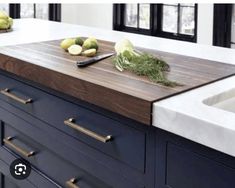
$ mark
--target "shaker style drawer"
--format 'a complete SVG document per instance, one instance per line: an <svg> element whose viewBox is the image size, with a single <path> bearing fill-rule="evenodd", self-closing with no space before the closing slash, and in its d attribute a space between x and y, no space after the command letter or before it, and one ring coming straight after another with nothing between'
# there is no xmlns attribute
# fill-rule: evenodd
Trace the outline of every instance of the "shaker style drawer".
<svg viewBox="0 0 235 188"><path fill-rule="evenodd" d="M93 111L50 94L41 90L28 85L7 76L0 75L0 91L1 89L0 98L10 104L20 109L66 133L67 135L76 139L90 146L112 158L122 162L135 169L144 172L145 168L145 154L146 136L145 132L136 129L123 124L115 120Z"/></svg>
<svg viewBox="0 0 235 188"><path fill-rule="evenodd" d="M102 181L66 160L62 158L56 154L48 148L40 143L40 141L35 140L29 135L14 128L11 124L6 121L2 121L3 125L2 126L3 134L2 132L3 137L2 142L3 140L3 145L0 150L1 155L6 153L6 149L13 153L20 156L31 163L32 165L51 179L59 186L63 187L67 186L69 188L75 188L79 187L84 188L90 188L94 187L99 188L111 188ZM21 119L20 121L17 117L13 122L14 126L21 123ZM0 157L3 160L7 160L6 156L4 155Z"/></svg>
<svg viewBox="0 0 235 188"><path fill-rule="evenodd" d="M15 179L10 173L10 165L17 157L13 154L6 150L1 147L0 164L0 172L2 173L0 185L2 185L2 187L0 188L39 188L43 187L48 188L62 188L62 187L58 185L49 178L44 175L42 175L42 172L32 168L31 171L30 175L26 179L20 180Z"/></svg>

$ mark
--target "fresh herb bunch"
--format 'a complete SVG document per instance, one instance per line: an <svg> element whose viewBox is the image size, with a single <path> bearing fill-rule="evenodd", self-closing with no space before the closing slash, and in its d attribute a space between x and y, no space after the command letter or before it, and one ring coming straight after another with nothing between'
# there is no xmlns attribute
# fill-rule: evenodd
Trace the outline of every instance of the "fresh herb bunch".
<svg viewBox="0 0 235 188"><path fill-rule="evenodd" d="M149 54L135 51L133 48L127 48L116 54L118 55L113 59L113 60L115 67L120 71L128 70L140 76L147 76L152 82L161 84L165 86L172 87L179 85L177 82L171 81L167 79L165 73L171 70L168 64L164 61Z"/></svg>

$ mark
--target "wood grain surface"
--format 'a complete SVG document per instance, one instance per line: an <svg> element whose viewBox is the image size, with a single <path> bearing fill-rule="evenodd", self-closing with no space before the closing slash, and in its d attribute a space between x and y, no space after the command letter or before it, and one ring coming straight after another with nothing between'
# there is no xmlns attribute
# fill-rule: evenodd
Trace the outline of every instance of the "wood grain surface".
<svg viewBox="0 0 235 188"><path fill-rule="evenodd" d="M166 61L171 66L171 70L166 76L170 79L176 81L184 85L171 88L150 82L146 77L141 77L129 72L120 72L116 70L112 62L112 57L104 60L85 68L77 68L76 63L77 60L85 59L85 57L70 55L59 47L61 40L43 42L3 47L0 48L0 68L4 70L53 89L80 99L99 106L114 112L148 125L151 125L152 102L154 102L180 93L218 80L235 74L235 66L226 64L184 56L157 51L141 49L159 57ZM99 54L114 52L113 43L105 41L99 41Z"/></svg>

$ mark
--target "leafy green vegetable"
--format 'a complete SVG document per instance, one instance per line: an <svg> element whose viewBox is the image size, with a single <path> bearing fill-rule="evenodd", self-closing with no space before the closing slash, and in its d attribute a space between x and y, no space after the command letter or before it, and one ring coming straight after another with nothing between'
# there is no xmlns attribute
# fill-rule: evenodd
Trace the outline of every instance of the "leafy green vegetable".
<svg viewBox="0 0 235 188"><path fill-rule="evenodd" d="M117 55L114 59L113 61L116 68L121 72L125 70L131 71L140 76L146 76L153 82L161 84L166 86L173 87L179 85L181 85L176 82L168 80L165 75L166 72L170 71L170 68L168 64L164 61L149 54L135 51L132 44L125 39L125 41L120 41L122 42L115 44L115 48Z"/></svg>
<svg viewBox="0 0 235 188"><path fill-rule="evenodd" d="M127 39L123 39L115 44L115 50L117 54L123 53L125 51L133 51L134 49L134 47L132 43Z"/></svg>

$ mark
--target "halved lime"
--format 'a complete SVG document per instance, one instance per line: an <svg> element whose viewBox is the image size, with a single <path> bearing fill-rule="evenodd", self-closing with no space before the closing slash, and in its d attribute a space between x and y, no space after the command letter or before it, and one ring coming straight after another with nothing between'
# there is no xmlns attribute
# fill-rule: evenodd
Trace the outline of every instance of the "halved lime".
<svg viewBox="0 0 235 188"><path fill-rule="evenodd" d="M69 54L74 55L80 55L82 51L82 47L79 45L73 44L75 45L71 45L68 49Z"/></svg>
<svg viewBox="0 0 235 188"><path fill-rule="evenodd" d="M95 56L97 51L95 50L97 49L87 49L89 50L86 50L81 54L86 56L88 57L92 57Z"/></svg>

